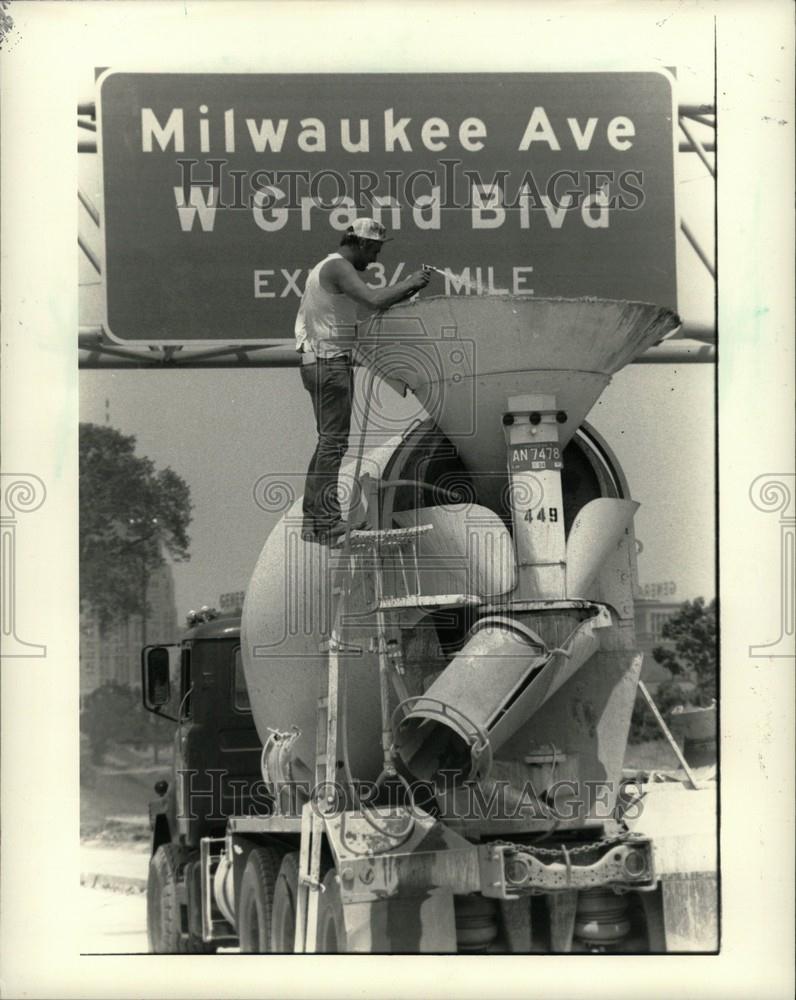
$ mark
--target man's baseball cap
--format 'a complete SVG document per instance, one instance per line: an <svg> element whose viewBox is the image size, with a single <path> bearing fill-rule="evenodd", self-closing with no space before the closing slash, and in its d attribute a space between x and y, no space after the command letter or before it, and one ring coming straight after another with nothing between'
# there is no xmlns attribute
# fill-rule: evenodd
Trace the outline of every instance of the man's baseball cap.
<svg viewBox="0 0 796 1000"><path fill-rule="evenodd" d="M386 234L386 227L372 218L361 218L356 220L352 226L348 227L347 232L350 235L354 235L359 238L382 242L386 242L390 239Z"/></svg>

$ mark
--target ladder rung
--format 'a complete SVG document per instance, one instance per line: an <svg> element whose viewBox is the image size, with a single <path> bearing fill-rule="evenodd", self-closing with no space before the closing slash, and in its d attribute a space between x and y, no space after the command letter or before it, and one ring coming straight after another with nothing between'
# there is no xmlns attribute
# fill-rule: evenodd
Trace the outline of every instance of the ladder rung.
<svg viewBox="0 0 796 1000"><path fill-rule="evenodd" d="M370 549L390 547L401 547L414 540L419 536L433 530L433 525L428 524L396 529L387 529L379 531L352 531L350 537L351 548L360 549Z"/></svg>
<svg viewBox="0 0 796 1000"><path fill-rule="evenodd" d="M338 653L357 653L361 652L361 646L357 644L347 643L337 640L332 641L327 639L322 641L319 646L319 652L326 654L333 652Z"/></svg>
<svg viewBox="0 0 796 1000"><path fill-rule="evenodd" d="M418 607L438 607L475 606L483 603L480 597L473 595L451 594L437 595L414 594L402 596L383 598L379 603L379 608L383 610Z"/></svg>

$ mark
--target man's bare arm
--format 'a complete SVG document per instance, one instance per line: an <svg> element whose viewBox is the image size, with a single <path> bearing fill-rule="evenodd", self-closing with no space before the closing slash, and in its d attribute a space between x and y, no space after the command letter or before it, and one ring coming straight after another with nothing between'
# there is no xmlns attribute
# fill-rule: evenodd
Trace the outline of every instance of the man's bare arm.
<svg viewBox="0 0 796 1000"><path fill-rule="evenodd" d="M383 310L409 297L427 285L430 278L430 272L423 270L412 273L405 279L388 288L382 289L373 288L363 281L354 267L348 261L340 259L329 262L324 269L323 277L355 301L366 306L372 310Z"/></svg>

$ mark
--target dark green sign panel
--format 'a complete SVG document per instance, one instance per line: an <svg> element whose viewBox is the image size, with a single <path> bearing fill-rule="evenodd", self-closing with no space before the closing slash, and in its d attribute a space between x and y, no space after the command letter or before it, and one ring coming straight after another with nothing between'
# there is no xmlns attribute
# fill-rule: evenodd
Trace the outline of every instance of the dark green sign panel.
<svg viewBox="0 0 796 1000"><path fill-rule="evenodd" d="M107 331L126 343L255 342L291 338L298 301L308 269L339 244L341 234L356 216L376 215L394 236L368 277L375 284L390 283L427 262L446 272L434 277L427 294L471 295L492 294L636 299L676 308L673 94L671 78L666 73L347 74L205 74L109 73L100 78L98 99L102 169Z"/></svg>

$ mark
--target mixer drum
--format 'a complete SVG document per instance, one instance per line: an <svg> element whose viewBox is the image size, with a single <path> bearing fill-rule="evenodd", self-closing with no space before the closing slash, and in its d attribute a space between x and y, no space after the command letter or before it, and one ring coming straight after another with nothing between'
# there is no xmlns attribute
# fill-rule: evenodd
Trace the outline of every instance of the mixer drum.
<svg viewBox="0 0 796 1000"><path fill-rule="evenodd" d="M301 540L302 509L300 497L272 530L260 554L246 594L241 621L241 652L250 702L260 741L265 742L273 731L287 732L299 730L292 747L294 780L312 784L314 778L316 716L319 696L325 693L327 655L323 649L333 627L337 598L335 587L340 584L341 560L339 551ZM365 643L360 644L361 652L341 656L342 673L345 678L348 723L346 727L349 757L353 773L358 779L374 780L382 769L378 662ZM398 442L396 438L386 446L369 453L367 466L371 474L381 469ZM346 479L350 483L350 467L341 474L342 494L346 494Z"/></svg>

